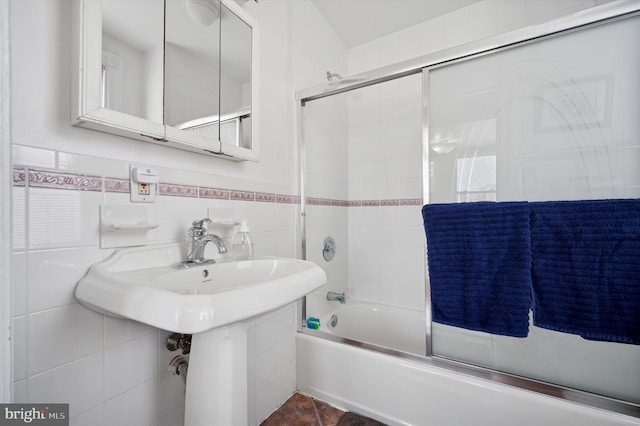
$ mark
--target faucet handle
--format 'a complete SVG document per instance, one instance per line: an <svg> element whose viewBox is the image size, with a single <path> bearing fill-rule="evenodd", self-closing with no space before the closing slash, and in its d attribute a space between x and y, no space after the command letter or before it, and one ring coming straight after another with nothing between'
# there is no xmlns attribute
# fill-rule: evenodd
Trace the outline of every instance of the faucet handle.
<svg viewBox="0 0 640 426"><path fill-rule="evenodd" d="M202 229L206 228L205 223L209 223L213 222L208 218L204 218L200 220L194 220L192 223L193 229Z"/></svg>

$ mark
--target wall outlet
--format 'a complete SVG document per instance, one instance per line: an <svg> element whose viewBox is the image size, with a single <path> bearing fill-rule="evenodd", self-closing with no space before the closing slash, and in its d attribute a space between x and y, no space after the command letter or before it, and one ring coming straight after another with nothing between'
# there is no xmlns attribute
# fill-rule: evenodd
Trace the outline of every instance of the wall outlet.
<svg viewBox="0 0 640 426"><path fill-rule="evenodd" d="M131 202L146 203L154 203L156 200L158 181L158 175L157 170L152 168L139 166L131 165L130 170L130 198Z"/></svg>
<svg viewBox="0 0 640 426"><path fill-rule="evenodd" d="M151 184L145 183L139 183L137 184L138 188L138 195L150 195L151 193Z"/></svg>

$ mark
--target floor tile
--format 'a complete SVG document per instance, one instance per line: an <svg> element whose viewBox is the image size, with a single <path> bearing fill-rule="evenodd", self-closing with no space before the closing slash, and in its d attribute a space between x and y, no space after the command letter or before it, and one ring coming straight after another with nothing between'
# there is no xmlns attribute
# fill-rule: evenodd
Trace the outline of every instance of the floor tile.
<svg viewBox="0 0 640 426"><path fill-rule="evenodd" d="M336 426L344 413L343 411L329 405L321 401L313 399L313 400L320 423L323 426Z"/></svg>
<svg viewBox="0 0 640 426"><path fill-rule="evenodd" d="M340 418L345 413L323 402L295 392L282 406L268 417L260 426L336 426Z"/></svg>

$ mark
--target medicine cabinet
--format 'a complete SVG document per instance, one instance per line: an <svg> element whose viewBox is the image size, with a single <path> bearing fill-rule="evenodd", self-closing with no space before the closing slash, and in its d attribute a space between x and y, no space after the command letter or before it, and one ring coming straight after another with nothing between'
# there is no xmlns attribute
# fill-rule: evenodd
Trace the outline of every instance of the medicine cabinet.
<svg viewBox="0 0 640 426"><path fill-rule="evenodd" d="M238 161L247 160L258 161L255 113L256 91L257 26L242 7L230 0L74 0L75 46L75 80L72 104L72 124L78 126L181 149Z"/></svg>

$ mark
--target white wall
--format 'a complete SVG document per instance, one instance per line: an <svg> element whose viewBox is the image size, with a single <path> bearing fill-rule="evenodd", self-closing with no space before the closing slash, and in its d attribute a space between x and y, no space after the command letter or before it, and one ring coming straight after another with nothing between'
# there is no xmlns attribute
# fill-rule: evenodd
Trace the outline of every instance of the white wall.
<svg viewBox="0 0 640 426"><path fill-rule="evenodd" d="M527 26L547 21L592 7L607 3L613 0L484 0L472 5L431 20L407 28L382 38L355 47L349 50L349 76L365 71L466 43Z"/></svg>
<svg viewBox="0 0 640 426"><path fill-rule="evenodd" d="M260 163L235 163L70 126L70 2L66 0L22 0L11 3L12 138L14 166L13 228L14 402L69 402L73 425L181 425L184 398L181 380L166 373L169 360L176 354L163 349L166 333L140 324L101 316L74 302L73 288L91 264L105 258L112 252L98 247L98 205L103 204L128 204L128 195L120 190L126 182L130 163L158 166L163 184L157 203L147 206L149 216L161 225L149 234L150 243L184 240L184 232L193 219L206 216L209 208L220 214L246 218L252 228L258 254L296 256L296 204L297 181L293 92L323 80L326 67L346 70L346 50L307 0L246 2L244 6L261 25L260 74ZM297 316L294 304L255 320L250 330L249 353L249 423L258 424L295 390L294 343ZM227 198L210 198L221 191Z"/></svg>

